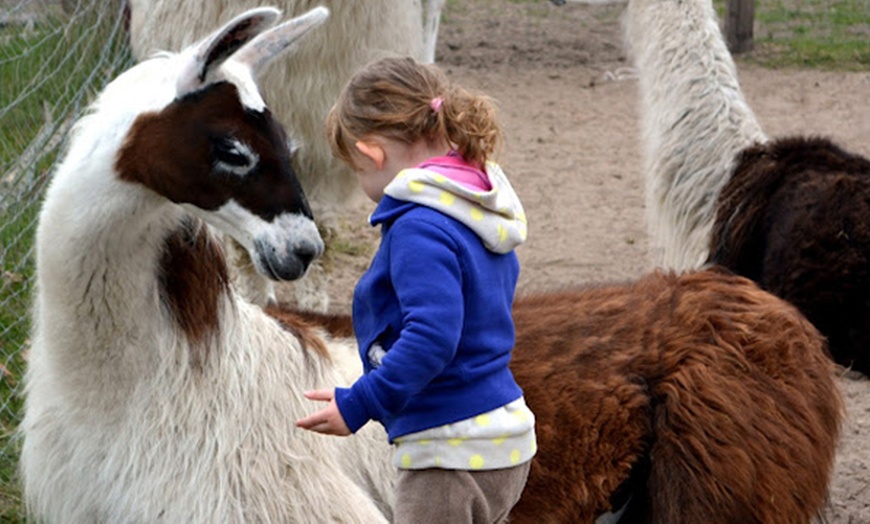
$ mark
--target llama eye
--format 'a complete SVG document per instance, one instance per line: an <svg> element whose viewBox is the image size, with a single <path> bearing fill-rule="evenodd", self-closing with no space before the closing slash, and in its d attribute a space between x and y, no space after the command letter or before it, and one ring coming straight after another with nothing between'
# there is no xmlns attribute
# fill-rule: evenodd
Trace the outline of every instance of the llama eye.
<svg viewBox="0 0 870 524"><path fill-rule="evenodd" d="M212 152L214 160L214 166L217 171L238 176L243 176L248 174L257 166L259 159L256 153L254 153L248 145L232 137L222 137L213 141Z"/></svg>

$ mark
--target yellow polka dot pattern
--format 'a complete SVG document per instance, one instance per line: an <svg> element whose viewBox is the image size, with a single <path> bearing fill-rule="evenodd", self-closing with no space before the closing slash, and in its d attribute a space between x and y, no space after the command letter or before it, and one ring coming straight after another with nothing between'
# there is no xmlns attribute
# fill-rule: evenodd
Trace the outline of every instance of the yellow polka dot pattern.
<svg viewBox="0 0 870 524"><path fill-rule="evenodd" d="M497 253L507 253L526 240L528 232L527 218L520 202L503 171L497 164L488 162L486 168L493 189L485 191L463 185L432 169L422 169L414 168L401 171L393 181L385 188L384 193L396 199L425 205L452 217L470 228L481 238L488 249Z"/></svg>
<svg viewBox="0 0 870 524"><path fill-rule="evenodd" d="M534 416L525 405L522 398L499 408L458 422L403 436L395 440L396 448L394 462L397 467L404 469L421 469L429 467L441 467L450 469L483 470L516 466L531 459L536 451L534 428Z"/></svg>
<svg viewBox="0 0 870 524"><path fill-rule="evenodd" d="M442 191L440 195L439 199L442 204L446 206L452 206L456 200L456 196L446 191Z"/></svg>

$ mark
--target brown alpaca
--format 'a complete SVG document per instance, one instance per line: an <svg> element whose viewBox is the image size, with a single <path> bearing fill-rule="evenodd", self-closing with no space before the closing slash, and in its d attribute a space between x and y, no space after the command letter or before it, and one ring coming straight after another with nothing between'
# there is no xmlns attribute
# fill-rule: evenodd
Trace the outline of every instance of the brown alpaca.
<svg viewBox="0 0 870 524"><path fill-rule="evenodd" d="M679 523L810 522L824 506L842 414L842 402L832 373L834 368L820 334L794 307L766 292L747 279L716 269L680 275L653 273L635 282L523 297L515 305L517 342L511 367L535 415L539 447L523 497L512 513L512 523L590 523L603 514L623 508L622 522ZM349 336L350 319L305 315L305 323L290 313L272 310L286 325L323 326L337 336Z"/></svg>
<svg viewBox="0 0 870 524"><path fill-rule="evenodd" d="M759 283L761 287L789 301L801 310L828 339L832 356L839 363L870 376L870 161L842 150L826 139L794 137L749 147L740 154L733 174L720 195L712 236L710 261L724 266Z"/></svg>

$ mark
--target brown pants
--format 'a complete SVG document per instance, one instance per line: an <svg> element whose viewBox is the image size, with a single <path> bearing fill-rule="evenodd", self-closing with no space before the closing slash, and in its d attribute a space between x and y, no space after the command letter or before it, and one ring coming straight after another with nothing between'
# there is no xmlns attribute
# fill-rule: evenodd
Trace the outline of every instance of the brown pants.
<svg viewBox="0 0 870 524"><path fill-rule="evenodd" d="M530 461L515 467L493 470L471 471L438 469L400 470L395 491L394 520L396 524L488 524L505 522L511 509L518 502L526 483L530 466Z"/></svg>

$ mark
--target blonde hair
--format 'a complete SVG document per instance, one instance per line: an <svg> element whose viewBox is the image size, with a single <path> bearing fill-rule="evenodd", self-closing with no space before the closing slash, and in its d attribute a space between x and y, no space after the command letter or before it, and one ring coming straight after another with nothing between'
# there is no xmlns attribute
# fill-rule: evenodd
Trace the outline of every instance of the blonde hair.
<svg viewBox="0 0 870 524"><path fill-rule="evenodd" d="M371 64L354 75L344 89L327 117L327 130L329 142L334 154L354 168L358 167L359 154L354 143L370 135L376 135L410 144L422 139L433 142L444 139L468 162L481 168L501 144L502 133L496 117L495 105L490 97L472 92L451 84L442 71L436 67L423 64L411 58L385 58Z"/></svg>

